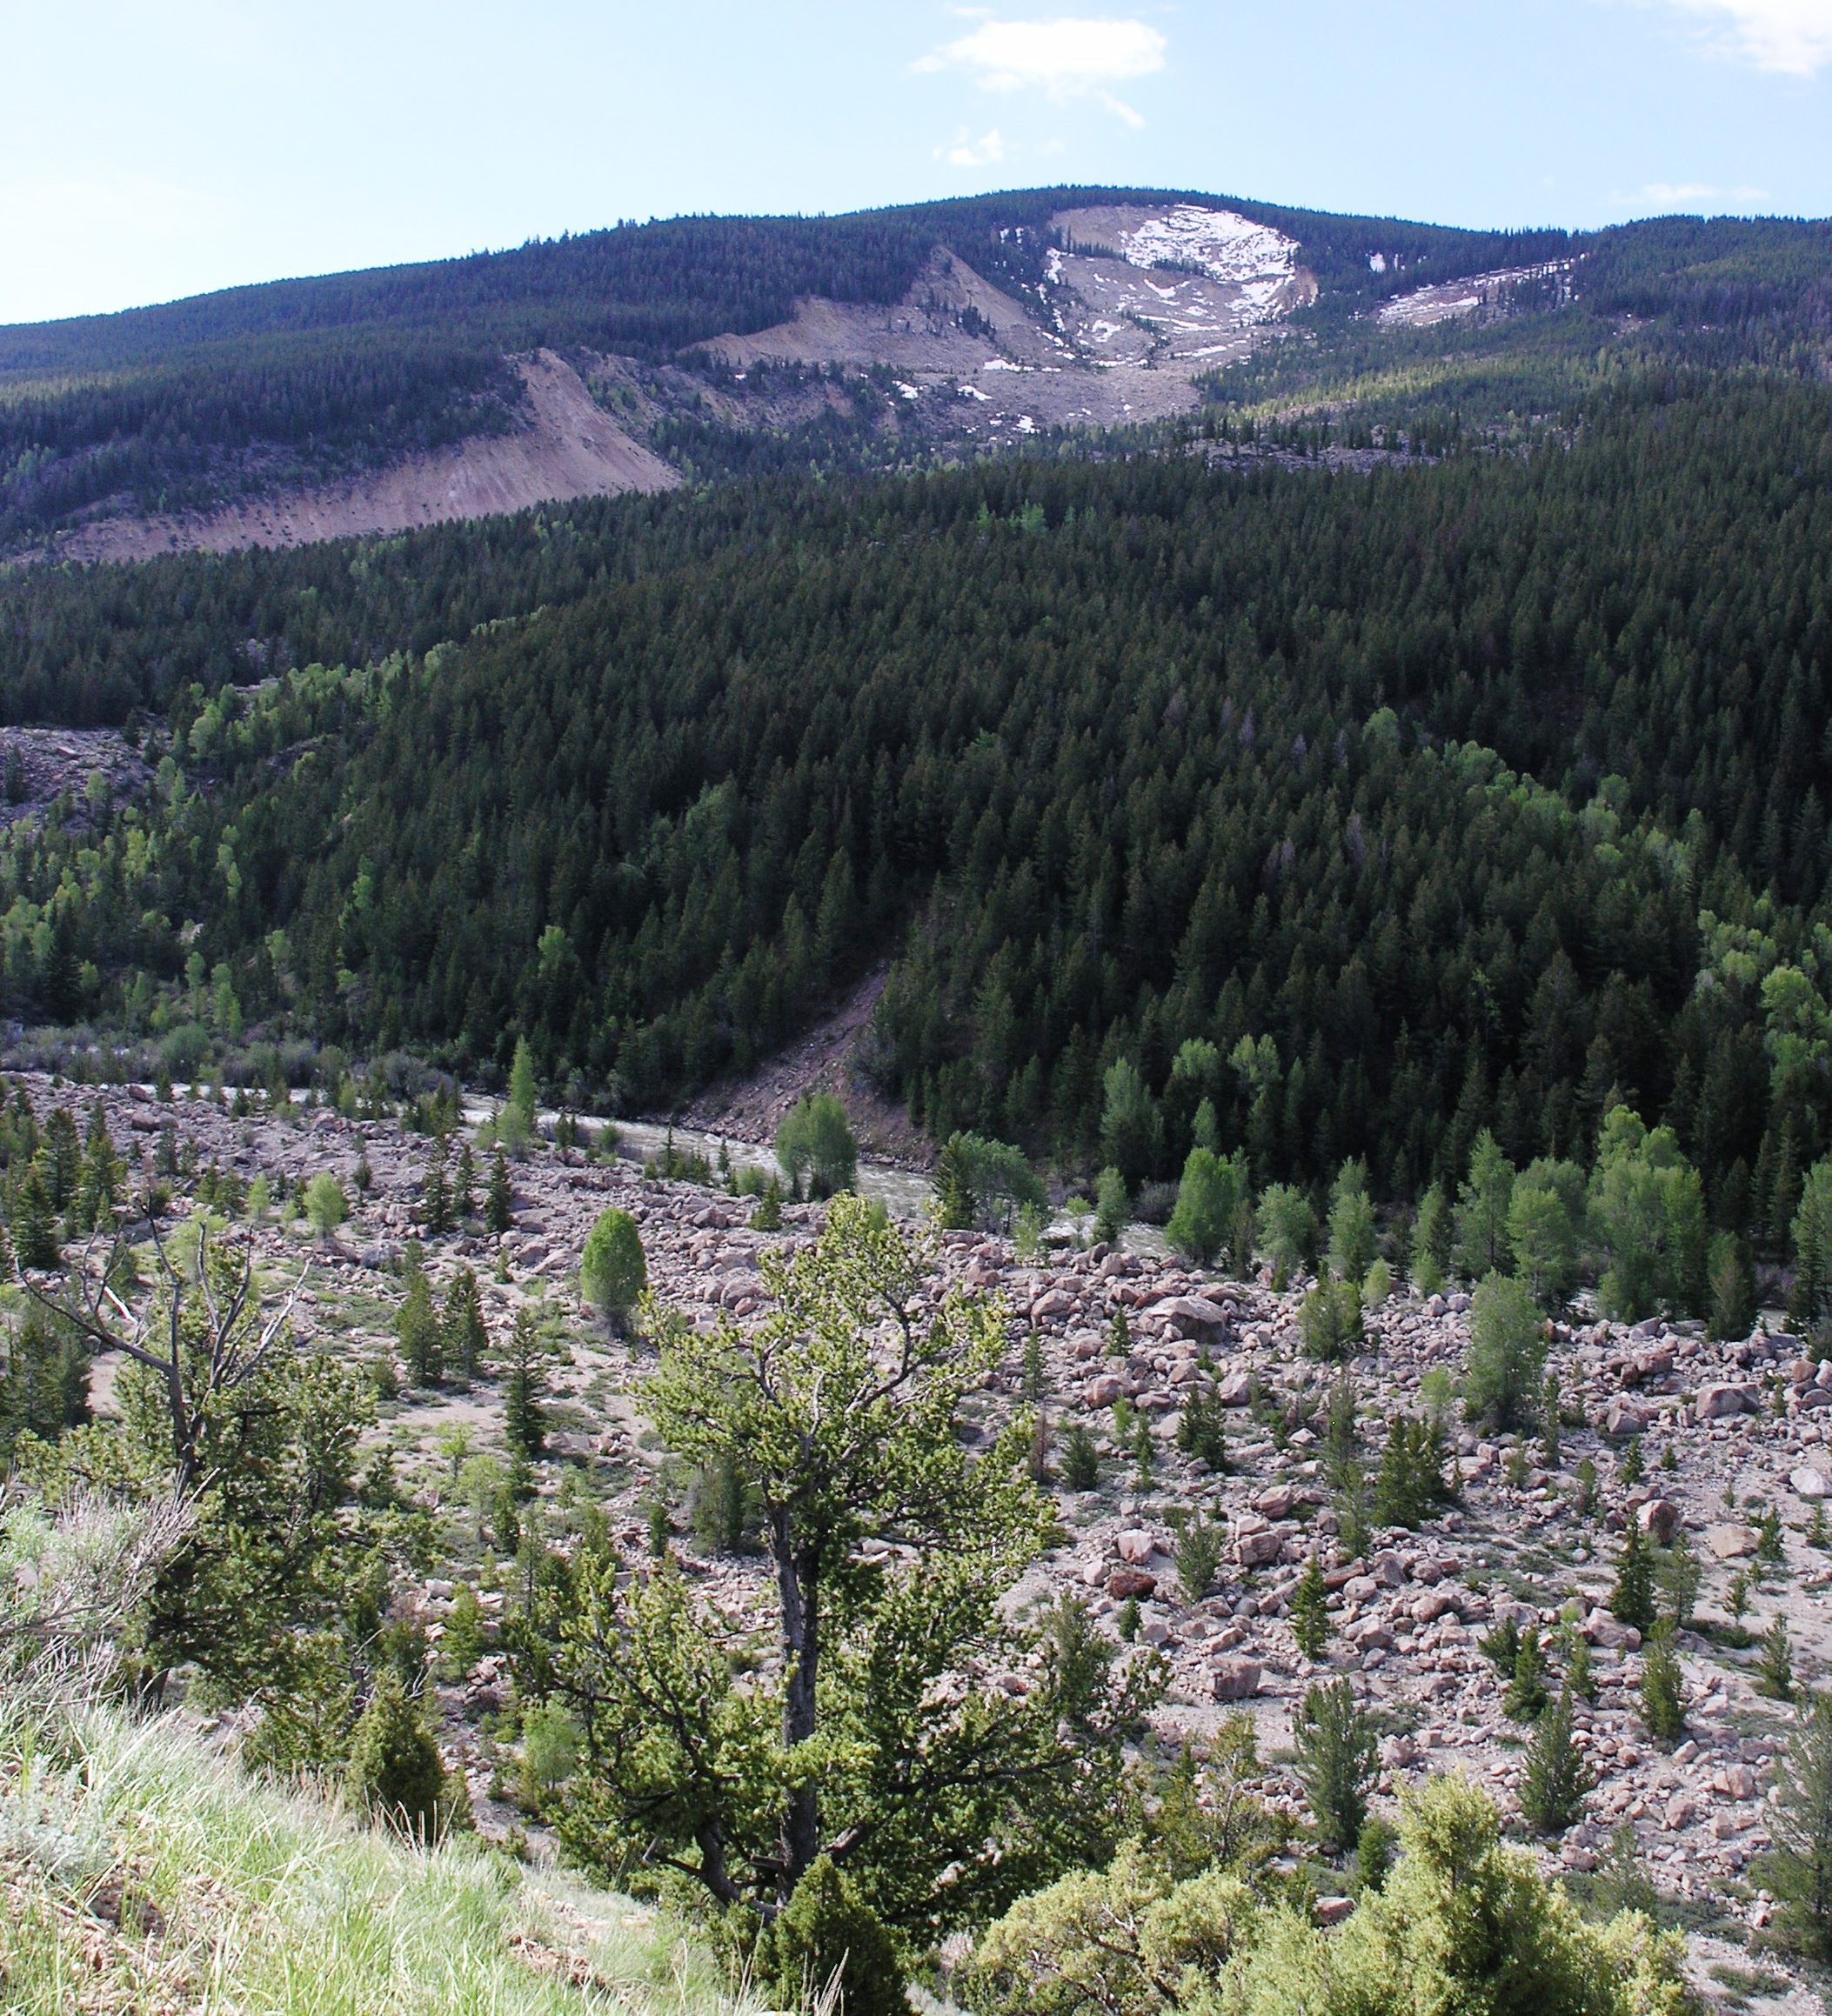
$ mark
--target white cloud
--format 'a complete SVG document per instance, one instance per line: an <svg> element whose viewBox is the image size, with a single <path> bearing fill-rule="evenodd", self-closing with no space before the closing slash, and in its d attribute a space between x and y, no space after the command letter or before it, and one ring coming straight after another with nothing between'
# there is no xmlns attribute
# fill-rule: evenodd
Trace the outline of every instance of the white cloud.
<svg viewBox="0 0 1832 2016"><path fill-rule="evenodd" d="M1005 159L1006 144L996 128L990 130L977 140L971 140L967 128L959 130L952 144L937 150L938 157L954 165L965 167L982 167L998 164Z"/></svg>
<svg viewBox="0 0 1832 2016"><path fill-rule="evenodd" d="M915 65L920 71L965 70L984 89L1006 95L1037 89L1059 103L1091 95L1129 124L1143 124L1139 114L1114 95L1112 87L1151 75L1164 69L1166 40L1158 30L1134 19L1062 18L1034 21L986 20L971 33L930 53Z"/></svg>
<svg viewBox="0 0 1832 2016"><path fill-rule="evenodd" d="M1702 202L1716 197L1720 192L1716 186L1700 184L1674 184L1654 182L1644 185L1640 193L1642 199L1663 208Z"/></svg>
<svg viewBox="0 0 1832 2016"><path fill-rule="evenodd" d="M1832 0L1668 0L1668 3L1706 24L1709 42L1723 53L1746 60L1766 70L1809 77L1832 61Z"/></svg>

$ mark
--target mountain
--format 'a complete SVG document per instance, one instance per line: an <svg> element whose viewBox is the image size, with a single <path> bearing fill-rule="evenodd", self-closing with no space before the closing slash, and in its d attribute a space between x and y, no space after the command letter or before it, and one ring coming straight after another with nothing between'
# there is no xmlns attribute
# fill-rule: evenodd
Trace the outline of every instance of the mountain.
<svg viewBox="0 0 1832 2016"><path fill-rule="evenodd" d="M1289 394L1321 366L1375 373L1462 349L1471 336L1525 321L1562 358L1715 333L1720 353L1748 351L1756 325L1771 343L1824 337L1832 244L1824 224L1668 220L1595 234L1471 232L1381 218L1330 216L1190 192L1060 187L827 218L685 218L618 228L464 259L249 287L120 314L0 329L0 551L102 557L305 541L763 471L907 466L1073 432L1189 421L1239 386ZM1508 329L1498 347L1512 357L1527 339Z"/></svg>

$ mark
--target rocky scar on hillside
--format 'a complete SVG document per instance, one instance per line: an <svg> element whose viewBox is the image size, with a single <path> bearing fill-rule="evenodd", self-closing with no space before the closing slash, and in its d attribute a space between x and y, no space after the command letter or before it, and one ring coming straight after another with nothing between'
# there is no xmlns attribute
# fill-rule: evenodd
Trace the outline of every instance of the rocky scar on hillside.
<svg viewBox="0 0 1832 2016"><path fill-rule="evenodd" d="M1361 1468L1372 1486L1392 1424L1422 1413L1461 1372L1468 1344L1468 1298L1395 1298L1372 1312L1360 1354L1339 1367L1304 1358L1298 1291L1220 1279L1165 1258L1098 1245L1024 1263L1000 1238L940 1234L931 1300L956 1287L1002 1300L1011 1349L959 1426L971 1447L1033 1400L1048 1423L1046 1461L1060 1520L1056 1539L1008 1599L1022 1609L1076 1594L1105 1630L1162 1650L1170 1681L1154 1722L1167 1745L1209 1732L1238 1706L1257 1724L1267 1798L1295 1814L1303 1805L1285 1768L1293 1708L1314 1678L1345 1673L1378 1719L1383 1796L1425 1773L1454 1768L1484 1784L1514 1819L1528 1727L1503 1712L1508 1682L1481 1644L1508 1622L1588 1645L1595 1699L1575 1703L1576 1741L1595 1779L1576 1825L1541 1844L1549 1864L1581 1875L1595 1870L1618 1827L1630 1827L1659 1885L1703 1924L1742 1935L1772 1917L1750 1864L1769 1843L1764 1797L1790 1712L1759 1692L1759 1637L1784 1618L1800 1681L1817 1680L1832 1654L1822 1593L1832 1573L1819 1506L1832 1488L1832 1364L1782 1333L1716 1344L1691 1325L1561 1323L1550 1333L1562 1416L1554 1455L1541 1436L1485 1438L1449 1417L1455 1495L1414 1529L1369 1526L1352 1551L1327 1444L1353 1385ZM130 1158L171 1126L185 1168L293 1185L328 1170L351 1186L351 1217L330 1242L271 1212L252 1235L276 1276L311 1261L295 1328L368 1363L391 1349L408 1242L420 1238L437 1301L461 1264L477 1270L493 1338L525 1305L564 1320L533 1504L553 1515L589 1498L633 1565L650 1557L659 1501L689 1573L725 1607L741 1610L760 1570L756 1556L709 1552L692 1535L682 1485L634 1397L654 1358L641 1342L612 1335L578 1304L577 1263L588 1228L609 1202L638 1219L653 1290L702 1326L760 1309L759 1255L809 1243L822 1207L788 1205L779 1232L751 1230L752 1203L693 1183L658 1181L631 1162L538 1145L512 1167L512 1231L425 1238L420 1218L428 1143L395 1123L352 1121L325 1109L241 1116L202 1098L161 1105L144 1089L52 1087L25 1078L40 1116L64 1102L83 1129L97 1098ZM502 1390L487 1376L469 1392L407 1392L384 1405L375 1438L392 1449L401 1488L447 1520L455 1559L397 1599L424 1624L435 1663L463 1580L475 1585L485 1632L513 1599L514 1564L490 1540L463 1464L502 1446ZM1670 1747L1654 1740L1641 1712L1642 1640L1608 1605L1630 1524L1660 1550L1686 1542L1702 1573L1694 1625L1677 1636L1685 1726ZM443 1747L465 1774L485 1831L509 1833L513 1762L491 1733L511 1689L505 1657L494 1646L438 1683ZM1314 1555L1326 1591L1327 1643L1318 1661L1300 1652L1292 1614L1300 1575ZM1184 1586L1179 1539L1207 1521L1217 1529L1219 1559L1207 1588ZM1072 1491L1060 1479L1075 1430L1089 1432L1099 1459L1095 1487ZM107 1409L114 1367L104 1358L93 1377L96 1405Z"/></svg>

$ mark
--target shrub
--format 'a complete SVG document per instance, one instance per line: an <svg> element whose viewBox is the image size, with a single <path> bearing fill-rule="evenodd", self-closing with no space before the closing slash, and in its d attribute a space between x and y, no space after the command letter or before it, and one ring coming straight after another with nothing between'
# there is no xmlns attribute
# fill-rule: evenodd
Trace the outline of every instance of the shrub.
<svg viewBox="0 0 1832 2016"><path fill-rule="evenodd" d="M450 1822L453 1801L438 1747L393 1671L384 1668L377 1677L373 1693L353 1730L346 1780L352 1799L378 1819L418 1839L437 1839Z"/></svg>
<svg viewBox="0 0 1832 2016"><path fill-rule="evenodd" d="M774 1141L778 1161L798 1195L806 1181L810 1194L820 1198L852 1188L856 1175L857 1145L840 1102L831 1093L819 1092L798 1100L779 1123Z"/></svg>
<svg viewBox="0 0 1832 2016"><path fill-rule="evenodd" d="M1177 1538L1175 1554L1180 1585L1186 1603L1199 1603L1209 1590L1220 1566L1224 1551L1223 1528L1205 1518L1200 1517L1185 1524Z"/></svg>
<svg viewBox="0 0 1832 2016"><path fill-rule="evenodd" d="M1063 1442L1060 1466L1061 1481L1066 1490L1077 1492L1091 1491L1098 1488L1100 1475L1100 1460L1097 1448L1086 1426L1078 1422L1071 1426Z"/></svg>
<svg viewBox="0 0 1832 2016"><path fill-rule="evenodd" d="M1206 1146L1197 1146L1186 1160L1174 1207L1167 1227L1167 1239L1175 1252L1199 1265L1210 1266L1231 1245L1236 1217L1247 1196L1247 1166L1244 1152L1225 1159Z"/></svg>
<svg viewBox="0 0 1832 2016"><path fill-rule="evenodd" d="M304 1203L307 1218L319 1238L328 1241L348 1217L347 1197L341 1181L328 1172L320 1172L312 1178L306 1186Z"/></svg>
<svg viewBox="0 0 1832 2016"><path fill-rule="evenodd" d="M1470 1340L1465 1377L1465 1402L1471 1418L1483 1419L1500 1431L1514 1430L1528 1423L1543 1376L1546 1352L1545 1324L1524 1283L1491 1272L1474 1291L1470 1313Z"/></svg>
<svg viewBox="0 0 1832 2016"><path fill-rule="evenodd" d="M1361 1297L1354 1283L1346 1281L1327 1280L1319 1282L1305 1298L1300 1308L1300 1326L1306 1354L1325 1361L1338 1361L1350 1357L1364 1335Z"/></svg>
<svg viewBox="0 0 1832 2016"><path fill-rule="evenodd" d="M754 1978L779 2006L799 2008L813 2003L837 1980L846 2016L906 2016L908 2006L901 1961L889 1933L862 1901L848 1878L824 1854L809 1866L781 1913L759 1939L754 1960Z"/></svg>
<svg viewBox="0 0 1832 2016"><path fill-rule="evenodd" d="M582 1252L580 1272L581 1294L617 1329L620 1329L647 1285L645 1255L636 1221L628 1212L612 1208L601 1212L589 1233Z"/></svg>
<svg viewBox="0 0 1832 2016"><path fill-rule="evenodd" d="M1214 1474L1224 1473L1228 1467L1226 1444L1226 1411L1212 1393L1198 1393L1187 1401L1180 1420L1176 1439L1179 1448L1193 1459L1203 1461Z"/></svg>
<svg viewBox="0 0 1832 2016"><path fill-rule="evenodd" d="M1367 1716L1355 1701L1351 1683L1345 1679L1309 1687L1292 1723L1296 1772L1310 1802L1321 1844L1332 1850L1345 1851L1355 1842L1367 1813L1367 1792L1378 1764L1375 1739Z"/></svg>

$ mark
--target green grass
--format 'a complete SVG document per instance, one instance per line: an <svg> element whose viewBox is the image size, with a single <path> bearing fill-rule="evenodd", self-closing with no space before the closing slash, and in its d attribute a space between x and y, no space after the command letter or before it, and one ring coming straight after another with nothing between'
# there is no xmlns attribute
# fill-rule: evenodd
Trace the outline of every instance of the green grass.
<svg viewBox="0 0 1832 2016"><path fill-rule="evenodd" d="M11 2016L66 2016L66 2012L207 2012L244 2016L570 2016L616 2010L623 2016L743 2016L748 2006L726 1993L722 1966L642 1906L517 1866L464 1840L428 1852L363 1826L325 1794L253 1783L173 1720L136 1724L112 1710L45 1719L11 1711L0 1717L0 2006Z"/></svg>

